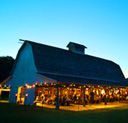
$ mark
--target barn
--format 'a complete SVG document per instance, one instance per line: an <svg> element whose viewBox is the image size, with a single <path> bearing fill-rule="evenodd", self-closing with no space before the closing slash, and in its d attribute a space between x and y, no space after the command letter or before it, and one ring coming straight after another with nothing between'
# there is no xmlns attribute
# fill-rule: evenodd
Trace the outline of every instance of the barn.
<svg viewBox="0 0 128 123"><path fill-rule="evenodd" d="M101 101L108 101L121 100L125 100L128 91L127 87L128 85L125 78L119 65L110 60L108 60L89 55L87 55L85 51L87 48L86 46L72 42L67 45L68 50L63 49L55 47L34 42L26 40L21 40L23 44L19 50L12 70L9 77L1 84L1 89L4 88L9 89L10 94L9 95L9 103L18 103L32 105L38 103L45 103L52 104L56 105L56 108L59 108L60 103L63 105L70 105L70 103L80 103L84 105L84 107L86 103L98 103Z"/></svg>

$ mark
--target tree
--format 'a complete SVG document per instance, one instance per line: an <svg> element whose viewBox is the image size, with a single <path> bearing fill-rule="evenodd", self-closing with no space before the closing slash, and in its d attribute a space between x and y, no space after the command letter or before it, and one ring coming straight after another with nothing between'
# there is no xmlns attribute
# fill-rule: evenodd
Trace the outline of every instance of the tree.
<svg viewBox="0 0 128 123"><path fill-rule="evenodd" d="M10 56L6 56L5 58L5 56L1 56L0 59L0 83L4 80L9 76L13 66L15 60Z"/></svg>

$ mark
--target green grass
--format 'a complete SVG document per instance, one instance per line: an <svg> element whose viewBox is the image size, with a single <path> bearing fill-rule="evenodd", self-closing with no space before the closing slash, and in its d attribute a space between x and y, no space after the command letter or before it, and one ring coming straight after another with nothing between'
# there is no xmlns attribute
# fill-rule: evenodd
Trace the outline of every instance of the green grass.
<svg viewBox="0 0 128 123"><path fill-rule="evenodd" d="M25 107L26 106L13 104L8 104L0 103L0 123L4 122L4 123L8 122L13 123L34 123L127 123L128 121L128 106L123 106L115 108L101 109L90 111L83 111L77 112L60 110L44 108L31 106L27 106L26 109L28 111L24 111Z"/></svg>

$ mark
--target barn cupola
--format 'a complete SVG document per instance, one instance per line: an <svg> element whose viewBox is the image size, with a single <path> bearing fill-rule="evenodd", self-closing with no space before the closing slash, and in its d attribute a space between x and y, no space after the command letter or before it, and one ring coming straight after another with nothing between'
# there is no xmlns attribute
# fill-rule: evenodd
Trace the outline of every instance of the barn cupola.
<svg viewBox="0 0 128 123"><path fill-rule="evenodd" d="M68 42L70 43L66 46L69 48L69 51L73 51L72 52L80 54L84 54L85 52L85 48L88 48L86 46L72 42Z"/></svg>

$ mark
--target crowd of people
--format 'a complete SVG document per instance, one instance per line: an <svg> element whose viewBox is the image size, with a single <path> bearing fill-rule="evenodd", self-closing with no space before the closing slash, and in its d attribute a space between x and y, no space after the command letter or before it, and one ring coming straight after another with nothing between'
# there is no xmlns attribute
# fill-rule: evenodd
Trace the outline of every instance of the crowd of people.
<svg viewBox="0 0 128 123"><path fill-rule="evenodd" d="M78 94L70 95L66 95L64 94L59 96L59 101L60 105L64 106L68 105L67 106L71 104L71 103L76 104L86 104L84 105L91 103L89 104L104 102L106 104L108 103L106 102L111 102L115 101L126 100L126 96L128 99L128 95L127 94L125 95L121 95L119 91L117 94L111 93L110 95L105 93L103 94L96 94L96 93L92 91L87 95L88 94L82 95ZM43 104L56 104L57 96L55 95L49 95L41 94L41 95L36 97L35 102L39 101Z"/></svg>

